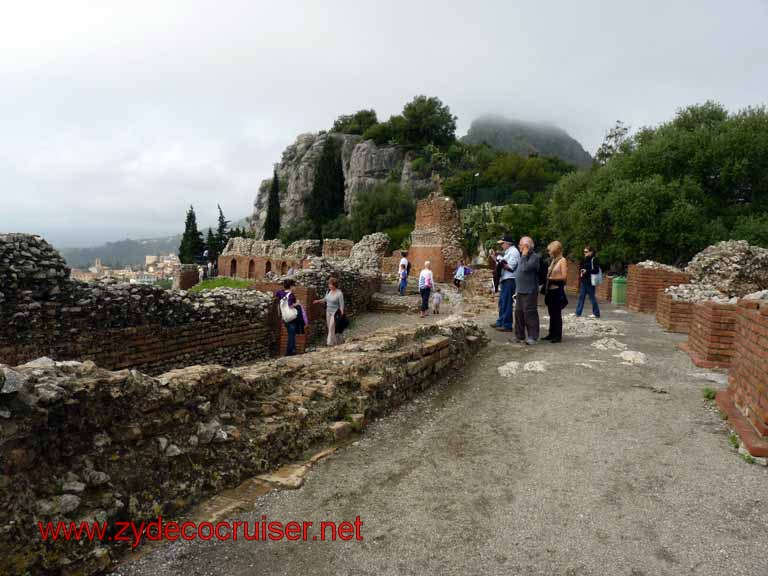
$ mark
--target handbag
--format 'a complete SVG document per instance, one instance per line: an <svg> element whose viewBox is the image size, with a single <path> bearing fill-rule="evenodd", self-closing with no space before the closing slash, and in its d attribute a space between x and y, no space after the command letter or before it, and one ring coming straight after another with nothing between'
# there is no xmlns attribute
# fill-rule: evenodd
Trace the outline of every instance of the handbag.
<svg viewBox="0 0 768 576"><path fill-rule="evenodd" d="M601 270L598 270L598 272L594 274L591 274L590 278L592 286L596 286L600 285L603 281L603 277L602 272Z"/></svg>
<svg viewBox="0 0 768 576"><path fill-rule="evenodd" d="M279 307L282 319L285 323L289 323L294 321L297 317L298 313L295 308L290 306L288 299L291 294L286 294L280 301Z"/></svg>
<svg viewBox="0 0 768 576"><path fill-rule="evenodd" d="M338 309L334 316L334 330L336 334L341 334L347 329L349 325L349 321L346 315L342 314Z"/></svg>

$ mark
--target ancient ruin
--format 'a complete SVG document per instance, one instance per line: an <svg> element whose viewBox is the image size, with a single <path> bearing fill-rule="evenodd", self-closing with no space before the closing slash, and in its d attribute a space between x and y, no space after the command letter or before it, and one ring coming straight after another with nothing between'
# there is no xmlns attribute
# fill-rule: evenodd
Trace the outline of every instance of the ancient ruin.
<svg viewBox="0 0 768 576"><path fill-rule="evenodd" d="M450 281L458 263L464 257L463 238L460 215L454 200L443 195L439 180L436 180L438 187L436 191L417 203L415 227L411 235L411 242L407 258L418 271L427 260L431 262L435 280L439 282ZM392 258L399 260L396 252Z"/></svg>

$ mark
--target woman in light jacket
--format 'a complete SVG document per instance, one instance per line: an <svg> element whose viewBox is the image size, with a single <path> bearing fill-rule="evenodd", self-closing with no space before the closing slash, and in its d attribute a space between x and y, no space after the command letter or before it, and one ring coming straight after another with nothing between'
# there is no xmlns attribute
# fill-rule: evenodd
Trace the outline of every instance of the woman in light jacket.
<svg viewBox="0 0 768 576"><path fill-rule="evenodd" d="M343 342L343 334L336 334L336 317L337 311L342 317L345 313L344 300L343 292L338 288L338 280L332 276L328 281L328 291L324 298L314 301L315 304L324 303L326 307L326 319L328 331L327 342L327 346L334 346Z"/></svg>

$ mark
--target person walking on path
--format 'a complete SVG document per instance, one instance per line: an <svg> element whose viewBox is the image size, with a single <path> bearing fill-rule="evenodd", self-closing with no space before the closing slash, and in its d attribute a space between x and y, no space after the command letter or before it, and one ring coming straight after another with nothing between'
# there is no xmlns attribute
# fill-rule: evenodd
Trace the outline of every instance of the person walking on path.
<svg viewBox="0 0 768 576"><path fill-rule="evenodd" d="M562 316L562 310L567 302L565 291L565 286L567 278L567 261L563 256L562 244L558 241L553 241L547 247L550 257L550 262L543 290L549 315L549 333L543 338L553 343L558 343L562 341L562 331L563 327Z"/></svg>
<svg viewBox="0 0 768 576"><path fill-rule="evenodd" d="M521 255L516 277L516 299L514 307L515 333L518 342L530 345L535 344L539 337L538 293L539 289L538 274L539 260L538 256L534 251L534 242L530 237L524 236L519 243Z"/></svg>
<svg viewBox="0 0 768 576"><path fill-rule="evenodd" d="M408 275L407 270L407 266L401 263L399 266L399 273L398 271L399 280L398 291L400 296L405 296L406 292L407 284L407 279Z"/></svg>
<svg viewBox="0 0 768 576"><path fill-rule="evenodd" d="M600 311L595 292L596 288L592 281L592 275L602 272L595 252L591 246L584 247L584 257L580 264L580 278L579 295L575 313L578 318L582 315L586 297L588 294L592 305L592 315L596 318L600 318Z"/></svg>
<svg viewBox="0 0 768 576"><path fill-rule="evenodd" d="M332 276L328 281L328 291L324 298L313 301L315 304L324 303L326 307L326 321L328 330L327 343L328 346L334 346L343 342L343 334L336 334L336 323L337 313L341 316L345 315L344 297L342 292L338 287L338 280Z"/></svg>
<svg viewBox="0 0 768 576"><path fill-rule="evenodd" d="M284 280L282 289L275 292L275 296L278 300L281 317L286 327L288 337L287 340L286 355L291 356L296 354L296 335L299 331L300 326L303 327L303 312L297 304L297 300L293 290L296 281L289 279Z"/></svg>
<svg viewBox="0 0 768 576"><path fill-rule="evenodd" d="M425 261L424 266L420 273L419 277L418 286L421 297L420 317L424 318L428 312L430 296L432 289L434 285L433 274L431 270L431 261Z"/></svg>
<svg viewBox="0 0 768 576"><path fill-rule="evenodd" d="M493 327L501 331L509 332L513 331L513 311L514 297L517 287L516 277L520 261L520 253L514 245L514 240L510 235L505 235L502 239L498 241L504 251L500 261L501 268L499 282L500 282L499 315L497 320Z"/></svg>

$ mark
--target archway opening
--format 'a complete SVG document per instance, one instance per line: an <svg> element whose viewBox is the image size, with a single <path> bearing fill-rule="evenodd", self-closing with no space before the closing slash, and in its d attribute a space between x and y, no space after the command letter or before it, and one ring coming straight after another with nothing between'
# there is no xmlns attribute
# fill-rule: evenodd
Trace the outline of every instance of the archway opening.
<svg viewBox="0 0 768 576"><path fill-rule="evenodd" d="M250 279L254 279L255 277L255 262L252 260L250 260L248 268L248 278Z"/></svg>
<svg viewBox="0 0 768 576"><path fill-rule="evenodd" d="M237 273L237 263L236 259L232 259L230 263L230 277L236 277Z"/></svg>

